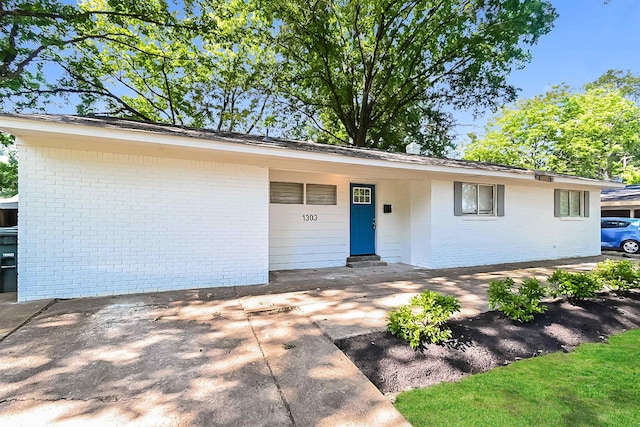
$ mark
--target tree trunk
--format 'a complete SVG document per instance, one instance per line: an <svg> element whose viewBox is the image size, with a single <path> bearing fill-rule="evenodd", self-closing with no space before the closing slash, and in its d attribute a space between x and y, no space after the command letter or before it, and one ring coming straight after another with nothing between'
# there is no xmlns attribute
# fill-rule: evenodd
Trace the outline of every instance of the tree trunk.
<svg viewBox="0 0 640 427"><path fill-rule="evenodd" d="M357 127L356 133L353 137L353 144L357 147L368 147L368 145L366 139L367 134L366 129L358 128Z"/></svg>

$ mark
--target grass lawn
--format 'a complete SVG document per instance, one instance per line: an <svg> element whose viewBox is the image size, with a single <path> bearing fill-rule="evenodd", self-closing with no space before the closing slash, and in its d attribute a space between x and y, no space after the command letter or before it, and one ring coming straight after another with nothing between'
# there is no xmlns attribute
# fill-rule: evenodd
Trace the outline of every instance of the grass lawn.
<svg viewBox="0 0 640 427"><path fill-rule="evenodd" d="M556 353L521 361L481 374L470 376L457 383L444 383L432 387L405 392L399 395L396 402L397 409L415 426L640 426L640 330L633 330L610 338L608 344L582 344L573 353Z"/></svg>

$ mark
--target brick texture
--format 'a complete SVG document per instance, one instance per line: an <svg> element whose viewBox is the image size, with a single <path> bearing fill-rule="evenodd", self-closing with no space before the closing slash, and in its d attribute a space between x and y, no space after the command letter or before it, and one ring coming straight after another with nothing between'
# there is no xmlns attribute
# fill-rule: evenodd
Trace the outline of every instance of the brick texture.
<svg viewBox="0 0 640 427"><path fill-rule="evenodd" d="M431 252L426 268L443 268L481 265L599 255L600 249L599 203L600 199L598 191L591 191L590 200L590 217L567 219L554 217L554 188L572 188L562 184L549 184L533 186L521 186L505 183L505 217L483 217L453 216L453 181L431 181ZM500 184L501 182L486 181L490 184Z"/></svg>
<svg viewBox="0 0 640 427"><path fill-rule="evenodd" d="M20 145L19 152L21 165L19 180L20 205L19 254L19 301L52 297L80 297L231 285L268 283L268 168L127 154L116 154Z"/></svg>

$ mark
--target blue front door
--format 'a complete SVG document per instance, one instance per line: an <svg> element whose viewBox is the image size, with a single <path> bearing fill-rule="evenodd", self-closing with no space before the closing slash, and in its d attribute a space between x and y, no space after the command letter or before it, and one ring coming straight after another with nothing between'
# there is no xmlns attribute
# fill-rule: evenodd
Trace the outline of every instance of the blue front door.
<svg viewBox="0 0 640 427"><path fill-rule="evenodd" d="M351 184L351 200L350 227L351 255L364 255L375 254L375 186L366 184Z"/></svg>

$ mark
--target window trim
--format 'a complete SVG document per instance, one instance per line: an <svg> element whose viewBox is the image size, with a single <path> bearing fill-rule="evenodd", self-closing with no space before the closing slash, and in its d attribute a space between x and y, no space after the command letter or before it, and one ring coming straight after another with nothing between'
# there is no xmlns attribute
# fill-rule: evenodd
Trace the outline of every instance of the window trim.
<svg viewBox="0 0 640 427"><path fill-rule="evenodd" d="M454 216L463 216L469 218L486 218L501 217L505 216L505 186L498 184L471 182L462 182L454 181ZM479 187L482 186L493 187L493 213L480 213L478 208L475 213L464 213L462 207L463 185L476 185L476 202L479 202Z"/></svg>
<svg viewBox="0 0 640 427"><path fill-rule="evenodd" d="M351 198L352 204L357 205L372 205L372 189L369 187L353 186L351 190ZM355 194L356 190L365 190L363 194L357 195L360 197L365 197L364 201L357 200L355 199L356 195Z"/></svg>
<svg viewBox="0 0 640 427"><path fill-rule="evenodd" d="M334 184L327 184L307 183L283 181L270 181L269 196L269 204L288 205L298 205L321 206L338 206L338 186ZM291 202L285 201L273 201L273 191L274 185L282 184L294 187L299 188L301 192L301 198ZM333 187L333 203L309 203L308 190L309 186L316 186Z"/></svg>
<svg viewBox="0 0 640 427"><path fill-rule="evenodd" d="M465 186L470 186L475 188L475 212L464 212L464 202L463 205L463 215L468 216L474 215L477 216L496 216L497 195L496 186L488 184L479 184L463 183L463 202L464 200L464 191ZM481 203L480 201L481 191L480 192L481 187L491 188L492 194L491 193L492 205L490 211L485 213L481 211L480 207Z"/></svg>
<svg viewBox="0 0 640 427"><path fill-rule="evenodd" d="M270 181L269 194L269 204L296 205L305 205L305 191L304 184L295 182L279 181ZM283 184L291 188L295 187L299 187L301 192L300 197L301 198L291 202L287 201L274 201L274 184L279 185Z"/></svg>
<svg viewBox="0 0 640 427"><path fill-rule="evenodd" d="M567 219L573 219L588 218L590 215L590 192L586 190L564 189L554 189L554 216L558 218ZM571 215L571 193L579 193L580 207L580 211L578 215ZM561 198L563 193L566 193L568 198L567 210L567 214L563 214L561 211Z"/></svg>
<svg viewBox="0 0 640 427"><path fill-rule="evenodd" d="M337 206L337 185L333 184L323 184L309 183L305 183L305 187L304 191L305 195L305 204L315 206ZM311 203L309 200L309 187L320 189L322 186L326 189L330 189L332 194L330 195L332 196L331 203L325 203L324 200L320 203L312 201Z"/></svg>

